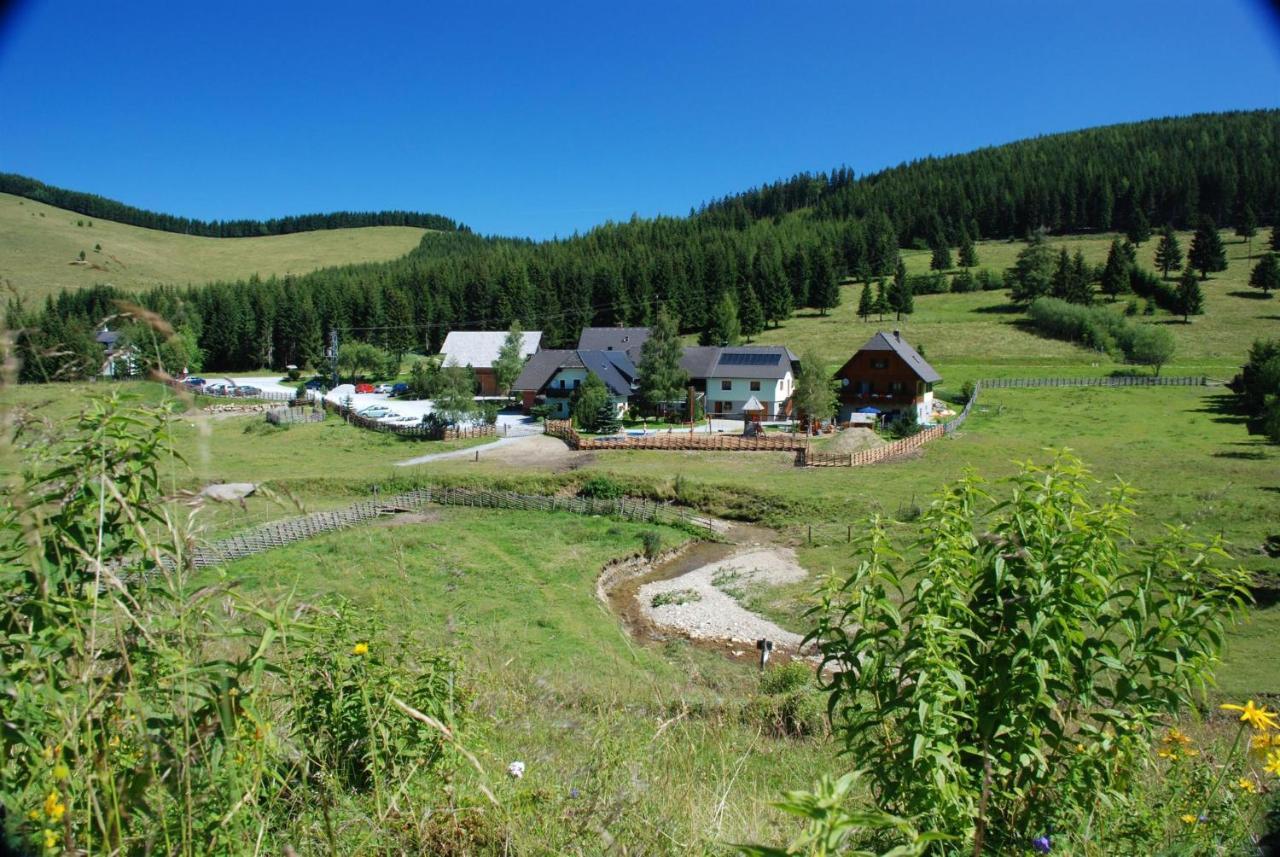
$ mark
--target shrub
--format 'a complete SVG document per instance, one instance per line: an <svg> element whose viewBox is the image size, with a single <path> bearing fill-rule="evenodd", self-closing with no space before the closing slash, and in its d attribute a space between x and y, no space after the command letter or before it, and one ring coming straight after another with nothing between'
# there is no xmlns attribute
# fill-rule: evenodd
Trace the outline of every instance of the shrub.
<svg viewBox="0 0 1280 857"><path fill-rule="evenodd" d="M644 557L651 561L655 559L661 554L663 545L663 538L660 532L653 530L645 530L640 535Z"/></svg>
<svg viewBox="0 0 1280 857"><path fill-rule="evenodd" d="M962 385L960 391L960 397L959 401L962 403L967 403L972 400L975 387L973 380L966 380Z"/></svg>
<svg viewBox="0 0 1280 857"><path fill-rule="evenodd" d="M992 291L1004 289L1005 285L1002 275L998 272L987 269L980 269L977 275L977 281L979 286L982 291Z"/></svg>
<svg viewBox="0 0 1280 857"><path fill-rule="evenodd" d="M845 580L830 582L813 614L818 624L809 636L822 652L833 729L852 758L878 760L868 775L884 809L969 841L975 853L1015 853L1026 838L1050 829L1079 830L1097 803L1122 800L1131 774L1161 718L1192 702L1192 693L1210 679L1226 625L1243 608L1246 575L1214 564L1227 556L1217 541L1201 544L1179 529L1132 555L1122 552L1131 542L1130 490L1121 483L1098 505L1090 497L1096 485L1078 461L1064 453L1046 467L1029 465L1011 481L1006 500L993 503L986 485L972 477L946 488L921 519L922 535L907 565L890 547L883 525L876 521L857 554L865 557Z"/></svg>
<svg viewBox="0 0 1280 857"><path fill-rule="evenodd" d="M762 673L759 692L748 703L745 713L748 721L762 726L774 735L796 737L825 734L827 730L827 722L825 700L817 684L812 665L800 660L794 660L787 663L770 667Z"/></svg>
<svg viewBox="0 0 1280 857"><path fill-rule="evenodd" d="M587 479L578 490L578 496L602 499L615 499L624 495L625 491L623 486L606 476L600 475L594 475Z"/></svg>

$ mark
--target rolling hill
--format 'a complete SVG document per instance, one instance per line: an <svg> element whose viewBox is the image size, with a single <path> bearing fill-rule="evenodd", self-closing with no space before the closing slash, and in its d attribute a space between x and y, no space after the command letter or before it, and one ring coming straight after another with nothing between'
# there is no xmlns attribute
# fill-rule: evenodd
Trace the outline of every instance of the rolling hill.
<svg viewBox="0 0 1280 857"><path fill-rule="evenodd" d="M0 193L0 285L30 302L61 291L105 282L130 292L162 284L196 284L216 280L234 280L256 275L300 274L335 265L391 260L415 248L427 230L418 227L383 226L325 230L246 238L214 238L179 234L95 219L18 196Z"/></svg>

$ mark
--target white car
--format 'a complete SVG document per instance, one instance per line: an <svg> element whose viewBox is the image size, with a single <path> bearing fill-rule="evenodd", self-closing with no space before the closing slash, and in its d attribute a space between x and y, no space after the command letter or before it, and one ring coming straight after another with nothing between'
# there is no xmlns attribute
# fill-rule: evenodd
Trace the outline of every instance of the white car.
<svg viewBox="0 0 1280 857"><path fill-rule="evenodd" d="M378 405L373 405L356 412L358 416L370 419L381 419L395 413L388 408Z"/></svg>
<svg viewBox="0 0 1280 857"><path fill-rule="evenodd" d="M392 391L392 384L384 384L375 385L374 389L374 393L379 394L390 394Z"/></svg>

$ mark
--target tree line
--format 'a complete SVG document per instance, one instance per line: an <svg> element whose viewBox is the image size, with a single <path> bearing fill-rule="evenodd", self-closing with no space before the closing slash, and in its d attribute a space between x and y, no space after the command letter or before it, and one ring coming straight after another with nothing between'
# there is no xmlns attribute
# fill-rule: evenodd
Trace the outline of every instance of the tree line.
<svg viewBox="0 0 1280 857"><path fill-rule="evenodd" d="M345 211L309 214L262 220L244 219L207 221L154 212L128 205L102 196L55 187L19 174L0 173L0 192L12 194L88 216L155 230L208 237L232 238L287 234L301 232L372 226L408 226L444 231L466 231L466 227L443 215L404 211L358 212Z"/></svg>
<svg viewBox="0 0 1280 857"><path fill-rule="evenodd" d="M91 344L94 326L111 316L130 338L155 339L151 329L119 316L121 301L164 317L187 345L184 364L228 371L320 363L329 331L338 330L342 340L372 343L394 354L436 351L449 330L504 330L516 322L543 331L544 347L572 347L584 326L653 325L660 307L667 307L681 333L700 332L708 345L754 335L805 307L824 313L841 302L840 281L878 282L859 304L859 315L912 312L912 296L938 291L1009 287L1026 304L1043 295L1086 302L1106 272L1054 253L1036 235L1050 229L1101 229L1114 226L1131 199L1143 222L1129 224L1130 244L1151 238L1150 224L1194 219L1210 239L1209 219L1222 209L1245 211L1242 222L1274 222L1280 167L1280 110L1140 123L1062 135L915 164L854 182L847 174L814 183L804 209L770 208L759 191L709 206L689 216L608 222L581 235L541 242L477 235L462 231L427 233L416 249L398 260L334 267L299 276L245 279L186 288L166 286L131 295L106 286L61 294L38 307L10 301L7 324L16 331L25 381L89 372L102 351ZM974 240L1021 230L1033 223L1029 257L1003 276L966 270L977 262ZM950 285L940 272L908 278L901 264L901 246L933 246L931 268L947 268L955 245L965 271ZM1124 172L1132 177L1108 207L1083 204L1103 178ZM998 182L1013 214L1005 220L985 207L988 182ZM1111 274L1127 281L1117 292L1144 292L1131 257ZM1217 265L1208 245L1192 262L1203 274ZM837 205L843 187L858 204ZM1193 216L1181 209L1192 203L1209 207Z"/></svg>

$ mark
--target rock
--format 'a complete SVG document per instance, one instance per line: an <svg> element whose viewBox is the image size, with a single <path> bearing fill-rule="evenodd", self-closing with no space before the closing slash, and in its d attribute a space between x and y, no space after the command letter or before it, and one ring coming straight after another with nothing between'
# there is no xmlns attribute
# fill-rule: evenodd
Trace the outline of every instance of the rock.
<svg viewBox="0 0 1280 857"><path fill-rule="evenodd" d="M241 501L255 493L257 487L256 483L222 483L207 486L200 491L200 495L216 502L226 502Z"/></svg>

